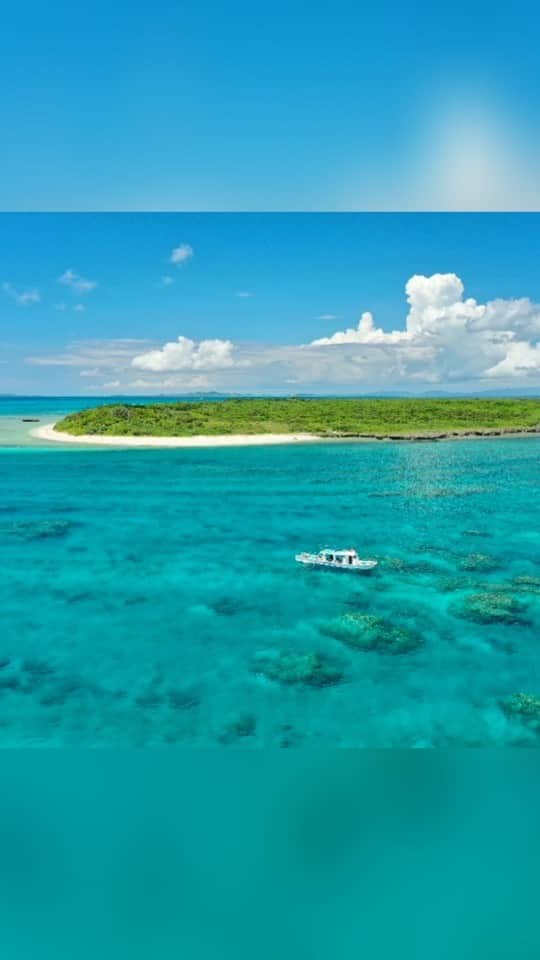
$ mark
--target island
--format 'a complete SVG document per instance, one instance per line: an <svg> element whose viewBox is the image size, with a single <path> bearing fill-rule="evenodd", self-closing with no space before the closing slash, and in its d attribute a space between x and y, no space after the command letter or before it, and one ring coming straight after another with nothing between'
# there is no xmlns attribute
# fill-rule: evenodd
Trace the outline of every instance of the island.
<svg viewBox="0 0 540 960"><path fill-rule="evenodd" d="M55 424L48 424L33 431L35 436L48 440L121 446L220 446L347 440L412 440L416 441L540 434L540 398L315 398L309 397L263 398L259 397L188 401L108 404L70 414Z"/></svg>

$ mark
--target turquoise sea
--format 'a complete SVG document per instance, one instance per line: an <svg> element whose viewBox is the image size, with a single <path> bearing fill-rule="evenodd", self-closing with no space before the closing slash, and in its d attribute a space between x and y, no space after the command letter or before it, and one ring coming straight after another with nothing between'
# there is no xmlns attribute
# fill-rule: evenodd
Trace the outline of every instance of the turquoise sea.
<svg viewBox="0 0 540 960"><path fill-rule="evenodd" d="M428 443L339 443L292 447L201 450L123 450L52 447L32 441L22 415L48 419L83 404L81 400L0 400L0 745L148 745L421 747L455 745L537 744L538 732L530 717L508 709L507 699L518 693L540 695L540 504L537 492L540 471L540 442L536 438ZM348 544L381 563L370 576L305 570L294 563L295 552ZM358 635L371 641L359 648Z"/></svg>

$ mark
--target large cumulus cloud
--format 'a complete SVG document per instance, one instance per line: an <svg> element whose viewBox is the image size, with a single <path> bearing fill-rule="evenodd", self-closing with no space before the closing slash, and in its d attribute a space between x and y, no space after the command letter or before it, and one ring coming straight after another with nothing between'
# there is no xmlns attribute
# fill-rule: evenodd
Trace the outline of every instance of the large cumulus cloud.
<svg viewBox="0 0 540 960"><path fill-rule="evenodd" d="M473 298L464 298L464 286L457 274L436 274L429 276L415 275L408 280L405 289L409 307L404 329L385 331L375 326L372 314L363 313L357 326L314 341L310 346L322 348L335 347L370 348L374 366L380 366L380 357L373 348L383 346L391 349L386 351L387 361L393 353L393 367L399 369L403 378L423 379L427 382L463 381L472 379L524 377L540 373L540 306L527 298L507 300L501 299L480 303Z"/></svg>
<svg viewBox="0 0 540 960"><path fill-rule="evenodd" d="M234 365L232 342L227 340L211 339L196 342L184 336L179 336L176 341L168 342L161 348L151 350L136 356L131 361L133 367L146 371L159 372L183 371L190 370L199 371L220 370Z"/></svg>

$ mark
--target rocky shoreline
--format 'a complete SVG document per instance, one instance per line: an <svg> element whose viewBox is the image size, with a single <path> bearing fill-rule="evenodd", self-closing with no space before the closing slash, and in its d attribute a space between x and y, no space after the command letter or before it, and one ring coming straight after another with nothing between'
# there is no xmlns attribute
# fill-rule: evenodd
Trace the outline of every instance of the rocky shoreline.
<svg viewBox="0 0 540 960"><path fill-rule="evenodd" d="M391 441L431 441L461 439L478 439L494 437L516 437L526 435L540 435L540 425L535 427L513 428L501 428L438 432L407 434L369 434L345 433L329 435L321 435L321 439L332 439L341 440L345 439Z"/></svg>

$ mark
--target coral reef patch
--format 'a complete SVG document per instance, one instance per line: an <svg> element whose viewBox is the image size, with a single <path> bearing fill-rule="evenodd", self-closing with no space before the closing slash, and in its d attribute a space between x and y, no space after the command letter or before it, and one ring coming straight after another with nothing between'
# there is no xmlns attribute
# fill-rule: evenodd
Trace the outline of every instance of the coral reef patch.
<svg viewBox="0 0 540 960"><path fill-rule="evenodd" d="M507 715L520 718L529 725L540 731L540 696L523 693L516 693L501 702L502 708Z"/></svg>
<svg viewBox="0 0 540 960"><path fill-rule="evenodd" d="M3 526L1 531L24 541L31 541L64 537L73 526L72 522L64 520L42 520L40 521L18 521L12 524Z"/></svg>
<svg viewBox="0 0 540 960"><path fill-rule="evenodd" d="M460 562L460 569L467 571L490 572L499 568L500 566L499 562L494 558L484 554L478 553L471 553Z"/></svg>
<svg viewBox="0 0 540 960"><path fill-rule="evenodd" d="M526 615L526 605L502 589L467 595L461 602L451 606L452 613L459 617L480 624L527 624L529 621Z"/></svg>
<svg viewBox="0 0 540 960"><path fill-rule="evenodd" d="M267 679L286 685L300 685L318 688L337 684L343 681L344 675L341 667L326 655L318 652L298 652L290 650L266 650L258 653L254 658L251 666L252 672Z"/></svg>
<svg viewBox="0 0 540 960"><path fill-rule="evenodd" d="M512 588L519 593L535 595L540 595L540 577L529 575L521 575L513 578L512 583Z"/></svg>
<svg viewBox="0 0 540 960"><path fill-rule="evenodd" d="M328 622L321 627L322 632L342 642L353 649L363 651L373 651L390 655L399 655L412 652L422 646L424 641L421 635L406 628L394 625L381 617L363 613L350 612Z"/></svg>

